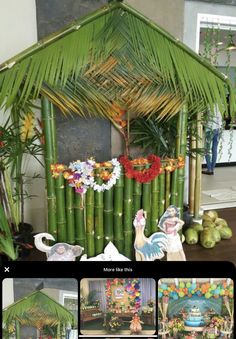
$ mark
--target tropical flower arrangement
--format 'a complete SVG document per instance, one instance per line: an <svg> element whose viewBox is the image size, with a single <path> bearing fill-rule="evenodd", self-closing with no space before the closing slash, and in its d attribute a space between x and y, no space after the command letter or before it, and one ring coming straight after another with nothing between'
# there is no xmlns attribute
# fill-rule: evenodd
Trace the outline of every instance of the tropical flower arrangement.
<svg viewBox="0 0 236 339"><path fill-rule="evenodd" d="M88 159L83 162L79 161L71 162L68 168L62 164L52 164L51 167L52 177L57 178L62 174L67 181L70 186L75 188L75 193L85 194L88 188L92 188L94 191L103 192L106 190L110 190L115 184L121 173L121 166L118 160L115 158L110 161L105 163L97 163L92 159ZM112 173L107 170L103 170L97 175L104 181L107 183L97 184L95 177L95 170L105 168L113 168Z"/></svg>
<svg viewBox="0 0 236 339"><path fill-rule="evenodd" d="M178 318L174 318L170 320L169 319L168 327L173 335L174 334L177 332L181 332L184 331L185 327L184 325L184 321Z"/></svg>
<svg viewBox="0 0 236 339"><path fill-rule="evenodd" d="M214 328L215 327L219 328L223 325L224 321L224 318L221 316L213 316L210 321L210 325L209 323L210 327L212 324Z"/></svg>
<svg viewBox="0 0 236 339"><path fill-rule="evenodd" d="M123 323L121 319L113 314L109 314L111 315L108 315L106 321L103 325L103 326L107 328L105 329L109 332L118 332L120 329Z"/></svg>

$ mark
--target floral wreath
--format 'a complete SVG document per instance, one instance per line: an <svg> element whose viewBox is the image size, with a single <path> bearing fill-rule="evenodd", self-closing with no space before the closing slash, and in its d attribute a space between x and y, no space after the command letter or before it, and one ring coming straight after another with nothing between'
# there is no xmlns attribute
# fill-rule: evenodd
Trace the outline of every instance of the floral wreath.
<svg viewBox="0 0 236 339"><path fill-rule="evenodd" d="M106 190L110 190L116 183L116 182L119 178L121 173L121 166L117 158L115 158L108 162L105 163L113 166L113 170L112 173L108 174L107 178L109 178L106 184L104 183L100 185L95 182L94 177L91 184L91 186L94 191L103 192ZM104 180L106 180L104 176L103 178L102 174L100 177ZM106 172L105 170L104 172Z"/></svg>
<svg viewBox="0 0 236 339"><path fill-rule="evenodd" d="M126 178L127 177L131 179L133 178L137 181L141 183L145 183L149 182L154 179L154 178L160 174L161 167L161 163L160 158L153 154L152 154L147 157L148 163L152 163L150 168L148 169L139 170L135 170L133 164L131 160L129 160L127 156L121 156L119 159L120 163L124 166Z"/></svg>

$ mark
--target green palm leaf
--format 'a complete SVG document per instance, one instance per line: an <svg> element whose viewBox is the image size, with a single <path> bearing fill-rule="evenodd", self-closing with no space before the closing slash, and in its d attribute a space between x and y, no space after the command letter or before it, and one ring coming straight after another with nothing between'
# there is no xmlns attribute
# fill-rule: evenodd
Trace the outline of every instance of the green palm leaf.
<svg viewBox="0 0 236 339"><path fill-rule="evenodd" d="M75 322L74 316L65 308L55 300L40 291L36 291L30 295L25 297L22 299L9 306L3 310L3 325L7 326L17 319L21 325L33 326L39 329L43 328L45 325L49 325L54 326L58 324L65 324L69 323L74 324Z"/></svg>
<svg viewBox="0 0 236 339"><path fill-rule="evenodd" d="M125 106L131 112L142 115L152 115L159 111L159 118L171 117L180 111L184 100L188 99L190 107L196 103L213 106L217 102L223 113L227 104L225 98L226 91L232 92L232 87L228 80L212 66L175 38L126 4L118 2L113 2L96 12L74 23L63 30L43 40L4 64L0 68L0 107L3 103L7 108L13 103L21 86L21 101L26 102L29 97L36 98L41 93L46 96L66 114L74 112L83 116L100 116L112 119L112 102L117 102ZM234 111L235 100L231 97L231 110Z"/></svg>

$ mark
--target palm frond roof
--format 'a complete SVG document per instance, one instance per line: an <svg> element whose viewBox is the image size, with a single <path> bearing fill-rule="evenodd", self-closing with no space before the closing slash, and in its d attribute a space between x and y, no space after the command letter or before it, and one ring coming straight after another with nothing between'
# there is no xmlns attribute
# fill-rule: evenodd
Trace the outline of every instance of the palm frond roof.
<svg viewBox="0 0 236 339"><path fill-rule="evenodd" d="M46 96L65 113L75 112L83 116L104 116L111 119L113 112L112 105L116 103L134 113L148 116L159 113L160 117L170 117L179 111L184 101L188 101L192 105L198 104L201 108L217 103L223 112L227 104L225 98L226 92L231 93L232 88L229 80L215 68L174 37L125 3L114 1L95 12L71 24L61 31L46 38L6 62L0 66L0 106L9 107L20 93L20 101L24 103L29 99L35 99L41 94ZM233 106L233 96L231 96L231 106Z"/></svg>
<svg viewBox="0 0 236 339"><path fill-rule="evenodd" d="M65 324L69 323L74 324L74 316L64 307L55 300L44 293L40 291L37 291L17 301L3 310L3 325L8 325L12 323L12 321L18 320L21 325L31 326L35 327L39 329L43 328L45 325L56 326L58 323Z"/></svg>

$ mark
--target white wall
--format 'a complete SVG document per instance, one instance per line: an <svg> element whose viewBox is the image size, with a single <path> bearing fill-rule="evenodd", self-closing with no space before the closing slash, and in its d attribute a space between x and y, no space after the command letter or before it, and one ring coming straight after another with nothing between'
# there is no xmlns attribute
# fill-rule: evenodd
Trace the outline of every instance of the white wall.
<svg viewBox="0 0 236 339"><path fill-rule="evenodd" d="M14 303L14 294L13 283L13 279L11 278L7 278L2 281L2 307L3 309L10 305L10 304Z"/></svg>
<svg viewBox="0 0 236 339"><path fill-rule="evenodd" d="M37 32L36 9L35 0L0 0L0 63L1 63L14 56L29 47L37 41ZM45 224L45 182L41 179L35 179L27 188L28 194L37 196L31 200L26 200L25 204L26 206L26 214L25 221L30 223L34 226L34 230L37 231L41 229L44 230ZM24 165L24 170L28 176L35 174L36 173L44 176L44 171L37 161L32 159L32 156L30 161L26 161ZM7 114L0 112L0 123L2 123Z"/></svg>
<svg viewBox="0 0 236 339"><path fill-rule="evenodd" d="M31 45L37 41L36 9L35 0L0 0L0 64Z"/></svg>
<svg viewBox="0 0 236 339"><path fill-rule="evenodd" d="M191 1L185 0L184 17L184 35L183 39L184 43L194 50L196 50L197 28L197 14L199 13L219 15L226 16L236 16L236 6L223 5L214 3L204 3L200 1Z"/></svg>

